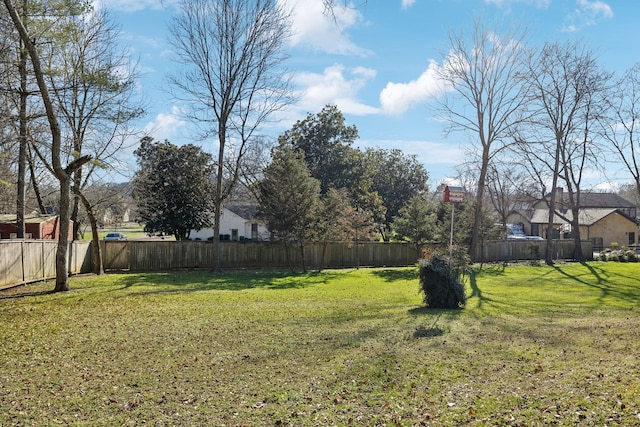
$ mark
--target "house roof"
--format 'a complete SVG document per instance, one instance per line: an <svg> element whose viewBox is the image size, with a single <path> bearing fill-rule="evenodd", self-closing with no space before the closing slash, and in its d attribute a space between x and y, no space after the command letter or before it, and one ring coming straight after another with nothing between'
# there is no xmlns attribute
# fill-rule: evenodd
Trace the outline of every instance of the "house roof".
<svg viewBox="0 0 640 427"><path fill-rule="evenodd" d="M225 206L225 208L242 218L246 220L256 220L257 206L258 205L246 203L231 203Z"/></svg>
<svg viewBox="0 0 640 427"><path fill-rule="evenodd" d="M633 203L614 193L605 193L588 192L580 194L580 203L581 207L588 208L633 208L637 207Z"/></svg>
<svg viewBox="0 0 640 427"><path fill-rule="evenodd" d="M580 192L580 208L636 208L636 205L617 194L613 193L593 192ZM566 191L562 193L562 205L569 206L569 196ZM547 200L552 195L548 194L546 197Z"/></svg>
<svg viewBox="0 0 640 427"><path fill-rule="evenodd" d="M38 224L46 222L57 217L54 215L25 215L24 222L32 224ZM0 223L9 224L15 224L17 220L17 214L0 214Z"/></svg>
<svg viewBox="0 0 640 427"><path fill-rule="evenodd" d="M615 208L586 208L580 210L578 220L580 225L590 226L594 224L609 215L616 213L623 216L631 221L637 222L636 219L630 217L620 210ZM548 222L548 209L536 209L533 213L530 222L535 223L543 224ZM568 211L562 215L566 218L566 220L557 214L554 217L554 224L562 224L567 222L567 220L571 220L573 216L571 211Z"/></svg>

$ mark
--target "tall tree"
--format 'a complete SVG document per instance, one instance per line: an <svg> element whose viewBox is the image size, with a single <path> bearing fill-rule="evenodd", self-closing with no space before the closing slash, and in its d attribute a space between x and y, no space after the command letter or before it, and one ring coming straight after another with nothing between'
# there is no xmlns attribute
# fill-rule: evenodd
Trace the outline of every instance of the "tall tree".
<svg viewBox="0 0 640 427"><path fill-rule="evenodd" d="M59 183L60 193L60 210L59 215L60 219L59 236L56 254L56 283L53 291L68 291L68 245L69 241L68 234L70 223L70 202L71 180L73 172L92 159L89 155L81 156L75 158L65 166L62 161L62 138L61 129L54 103L46 79L45 73L40 56L34 42L35 38L26 29L21 18L11 0L3 0L11 19L21 38L29 55L48 121L51 134L51 168ZM76 10L69 10L68 13L74 13Z"/></svg>
<svg viewBox="0 0 640 427"><path fill-rule="evenodd" d="M427 243L435 241L438 236L437 231L437 217L435 204L427 199L424 195L416 195L407 201L398 212L392 223L392 228L398 237L409 240L415 246L417 259L421 258L421 251Z"/></svg>
<svg viewBox="0 0 640 427"><path fill-rule="evenodd" d="M191 230L201 230L211 225L210 217L212 208L210 193L213 163L210 155L197 146L190 144L178 147L167 141L161 143L153 141L152 137L144 137L135 153L139 167L134 178L133 194L138 206L138 220L144 224L144 230L149 234L172 235L178 240L188 240Z"/></svg>
<svg viewBox="0 0 640 427"><path fill-rule="evenodd" d="M556 216L560 216L571 225L574 242L574 259L584 261L582 250L579 222L580 197L585 173L592 167L596 167L601 146L594 141L595 128L598 118L603 116L611 74L600 67L594 54L582 44L575 42L547 43L530 57L527 72L522 74L529 89L528 108L531 113L529 120L519 125L527 125L524 136L520 135L521 142L520 147L530 166L529 170L539 179L541 186L546 182L551 182L548 200L547 247L545 261L549 266L553 263L551 246L554 236L552 231ZM560 182L565 187L567 197L557 201L555 195ZM572 216L565 216L560 210L569 210Z"/></svg>
<svg viewBox="0 0 640 427"><path fill-rule="evenodd" d="M283 243L287 249L292 245L299 247L302 263L302 268L306 273L305 249L306 245L317 238L321 210L320 187L319 181L312 177L303 158L303 154L285 146L280 146L273 150L271 163L264 171L264 177L257 185L257 192L259 199L259 216L265 220L268 228L274 237Z"/></svg>
<svg viewBox="0 0 640 427"><path fill-rule="evenodd" d="M217 139L217 164L216 185L213 193L214 207L214 243L216 247L216 271L220 270L220 256L219 231L222 207L239 178L244 158L259 129L279 110L291 101L289 78L282 66L286 58L285 49L290 32L289 15L280 2L269 0L182 0L179 5L179 12L174 18L170 28L171 40L177 56L176 60L183 65L183 74L170 79L180 98L188 102L191 107L189 114L194 121L203 125L205 136L215 135Z"/></svg>
<svg viewBox="0 0 640 427"><path fill-rule="evenodd" d="M636 198L640 196L640 139L638 135L638 126L640 126L640 63L636 63L612 86L615 88L607 99L607 103L609 114L602 117L602 121L605 139L609 142L616 159L620 160L632 177L635 188Z"/></svg>
<svg viewBox="0 0 640 427"><path fill-rule="evenodd" d="M2 26L2 48L4 63L9 65L3 69L3 92L5 105L10 106L7 117L15 118L15 122L8 125L8 129L12 130L12 137L17 139L16 178L16 231L19 238L24 238L28 162L29 142L29 128L34 120L32 109L34 104L28 100L39 91L34 89L32 72L29 65L29 55L8 14L4 13L0 15ZM31 29L38 28L38 19L33 16L42 14L35 12L39 5L28 4L26 0L17 5L16 10L25 26ZM41 36L41 30L36 30L35 33Z"/></svg>
<svg viewBox="0 0 640 427"><path fill-rule="evenodd" d="M317 221L317 239L322 245L322 254L319 266L319 271L323 268L327 248L330 242L350 242L352 237L350 231L351 216L353 209L350 203L350 197L349 193L345 188L337 189L332 188L321 198L321 205L319 215Z"/></svg>
<svg viewBox="0 0 640 427"><path fill-rule="evenodd" d="M491 162L504 146L511 134L511 130L524 99L519 75L522 69L524 51L523 47L525 38L524 32L509 30L500 36L492 30L486 29L480 21L476 20L470 40L467 40L463 33L450 35L450 50L443 65L439 71L440 76L449 90L439 101L442 116L448 123L448 131L462 131L468 134L472 141L476 141L479 159L476 192L475 214L470 243L470 254L472 258L481 237L482 215L487 173Z"/></svg>
<svg viewBox="0 0 640 427"><path fill-rule="evenodd" d="M373 221L383 225L385 221L385 210L382 198L372 188L375 169L372 163L367 161L364 154L352 145L358 137L358 132L355 125L347 126L342 112L334 105L327 105L317 114L310 114L303 120L297 121L292 128L281 135L278 140L279 145L289 147L296 151L301 152L312 176L320 181L321 191L324 196L331 189L348 189L350 196L350 204L360 212L366 211Z"/></svg>
<svg viewBox="0 0 640 427"><path fill-rule="evenodd" d="M370 170L373 174L371 178L372 184L371 190L377 193L381 198L386 208L385 219L379 228L380 233L385 241L389 240L388 230L394 218L398 215L401 208L414 197L427 194L427 187L428 173L424 167L417 159L415 155L408 155L397 149L383 150L377 150L368 150L365 154L365 162L371 166Z"/></svg>
<svg viewBox="0 0 640 427"><path fill-rule="evenodd" d="M357 150L351 146L358 137L358 131L355 125L347 126L342 112L334 105L327 105L317 114L308 114L306 118L295 123L292 128L281 135L278 140L279 144L288 146L304 154L305 161L312 175L320 181L323 194L331 188L346 188L350 190L355 187L360 177L354 174L358 169L359 160Z"/></svg>
<svg viewBox="0 0 640 427"><path fill-rule="evenodd" d="M66 25L73 30L63 34L57 34L58 41L49 52L50 68L56 71L49 74L60 116L61 126L69 144L66 151L77 156L87 152L92 154L94 161L74 171L72 188L74 195L71 212L74 239L78 238L81 223L79 214L80 204L84 207L91 226L94 272L101 273L102 267L98 232L93 203L84 195L84 190L96 177L96 171L107 169L122 146L126 137L131 135L128 124L143 113L141 100L136 96L135 83L137 76L136 65L130 59L126 50L116 47L120 35L119 28L113 24L105 11L97 10L77 16L66 16Z"/></svg>

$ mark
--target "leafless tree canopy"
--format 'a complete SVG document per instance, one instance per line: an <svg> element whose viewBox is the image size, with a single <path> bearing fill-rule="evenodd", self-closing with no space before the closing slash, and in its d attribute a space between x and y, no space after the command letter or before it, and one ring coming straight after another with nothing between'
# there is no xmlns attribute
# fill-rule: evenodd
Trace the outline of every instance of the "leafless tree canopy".
<svg viewBox="0 0 640 427"><path fill-rule="evenodd" d="M609 142L616 158L620 159L631 176L635 185L636 197L640 196L640 140L638 136L638 127L640 123L640 63L637 63L627 71L614 85L615 90L607 100L609 115L602 117L602 121L605 140Z"/></svg>
<svg viewBox="0 0 640 427"><path fill-rule="evenodd" d="M215 194L214 243L218 244L220 215L222 204L231 192L239 177L243 160L259 128L279 110L291 101L290 79L282 65L287 58L285 48L290 32L289 13L272 0L183 0L170 28L171 38L177 61L183 65L183 75L171 77L171 82L177 97L189 105L188 117L203 126L205 136L216 135L218 149Z"/></svg>
<svg viewBox="0 0 640 427"><path fill-rule="evenodd" d="M463 33L450 35L450 51L444 54L445 62L439 71L440 77L448 86L449 91L440 99L439 109L441 117L449 124L447 131L462 131L474 142L480 159L476 195L476 212L469 253L474 253L480 237L481 221L485 183L489 166L498 152L504 147L524 100L518 74L521 68L524 51L524 32L509 30L503 35L499 35L493 31L485 28L480 21L476 21L471 38L467 39Z"/></svg>
<svg viewBox="0 0 640 427"><path fill-rule="evenodd" d="M532 54L523 77L529 90L527 99L530 116L527 121L520 123L520 130L525 132L519 134L520 148L532 173L543 186L550 182L550 193L560 184L567 190L568 205L563 208L572 210L572 216L566 220L571 223L575 241L579 242L578 211L580 204L580 193L585 172L598 161L601 144L597 144L596 124L604 112L611 74L601 69L594 54L579 43L546 43L539 51ZM555 198L549 197L549 217L547 228L550 239L555 216L558 211ZM550 247L552 240L548 240L547 265L552 263ZM581 246L577 244L575 258L582 260Z"/></svg>

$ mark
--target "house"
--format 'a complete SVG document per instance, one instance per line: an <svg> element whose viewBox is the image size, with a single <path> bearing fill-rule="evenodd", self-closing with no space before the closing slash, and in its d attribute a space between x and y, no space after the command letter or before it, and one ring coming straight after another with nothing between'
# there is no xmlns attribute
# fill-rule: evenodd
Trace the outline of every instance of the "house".
<svg viewBox="0 0 640 427"><path fill-rule="evenodd" d="M616 194L609 193L583 192L580 196L580 204L578 220L581 238L585 240L591 240L595 248L609 247L614 242L622 246L638 244L638 227L637 206ZM526 234L537 236L546 237L549 216L547 195L546 199L539 200L532 205L530 209L515 211L509 215L508 222L522 225ZM554 194L556 202L556 211L553 221L553 238L560 239L569 239L573 237L571 226L572 213L569 207L568 198L561 188L557 188Z"/></svg>
<svg viewBox="0 0 640 427"><path fill-rule="evenodd" d="M255 218L255 207L239 205L234 206L224 207L222 211L220 229L220 234L221 240L239 241L250 240L267 240L269 235L265 223ZM212 240L213 236L213 229L204 229L202 230L192 230L189 238L192 240Z"/></svg>
<svg viewBox="0 0 640 427"><path fill-rule="evenodd" d="M25 238L32 239L58 240L59 236L59 217L51 215L25 215ZM17 218L15 214L5 214L0 216L0 239L6 239L17 238ZM72 222L70 224L68 237L69 241L73 240L73 231Z"/></svg>

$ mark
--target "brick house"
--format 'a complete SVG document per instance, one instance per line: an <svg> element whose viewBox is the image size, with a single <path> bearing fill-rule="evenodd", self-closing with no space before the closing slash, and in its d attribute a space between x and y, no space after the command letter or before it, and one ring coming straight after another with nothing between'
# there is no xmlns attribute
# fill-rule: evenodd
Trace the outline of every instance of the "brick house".
<svg viewBox="0 0 640 427"><path fill-rule="evenodd" d="M58 240L59 234L59 217L50 215L25 215L25 238L30 239ZM17 223L15 214L5 214L0 216L0 239L9 239L17 237ZM71 223L68 236L70 242L73 238L73 228Z"/></svg>

